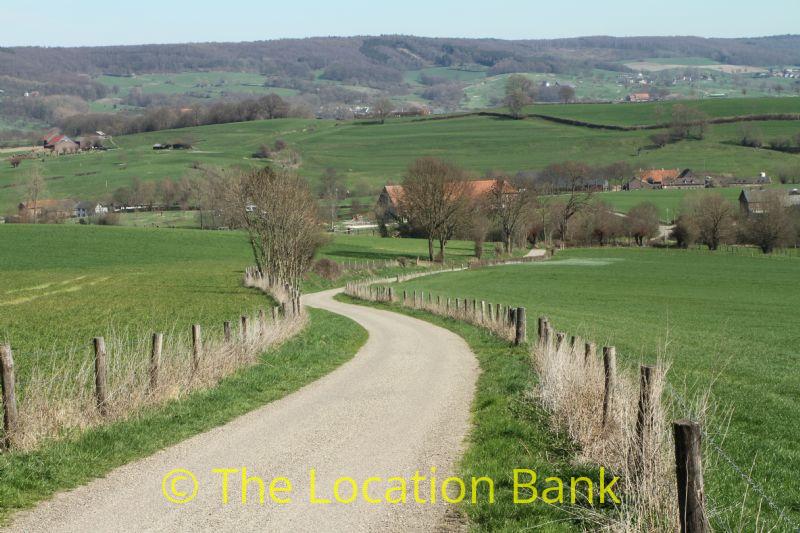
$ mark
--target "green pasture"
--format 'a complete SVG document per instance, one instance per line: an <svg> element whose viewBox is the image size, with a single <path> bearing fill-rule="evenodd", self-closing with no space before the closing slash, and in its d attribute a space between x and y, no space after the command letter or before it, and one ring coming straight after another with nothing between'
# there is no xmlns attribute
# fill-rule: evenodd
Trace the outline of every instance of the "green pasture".
<svg viewBox="0 0 800 533"><path fill-rule="evenodd" d="M643 249L592 249L564 251L548 262L438 275L406 282L401 288L527 307L529 332L535 335L537 316L548 315L557 330L594 340L600 345L616 345L622 366L634 371L639 363L654 363L660 358L671 363L669 382L682 397L710 388L721 413L730 410L730 427L708 426L711 438L763 487L772 499L797 520L800 513L794 493L796 468L800 461L800 450L796 447L800 428L789 421L800 409L800 399L796 393L798 351L795 304L800 296L800 261L795 257L769 257L687 251ZM706 490L715 508L728 510L728 527L735 523L747 489L740 477L715 451L708 452L713 461L706 468ZM750 491L744 506L745 523L753 525L759 501ZM773 522L778 518L762 503L761 516Z"/></svg>
<svg viewBox="0 0 800 533"><path fill-rule="evenodd" d="M296 94L296 90L264 86L265 77L257 73L213 71L211 72L192 72L157 74L143 74L130 77L100 76L95 79L110 88L117 87L117 92L109 95L113 97L124 97L134 88L140 89L143 94L170 94L191 96L197 98L219 98L228 94L246 94L259 95L274 93L284 96Z"/></svg>

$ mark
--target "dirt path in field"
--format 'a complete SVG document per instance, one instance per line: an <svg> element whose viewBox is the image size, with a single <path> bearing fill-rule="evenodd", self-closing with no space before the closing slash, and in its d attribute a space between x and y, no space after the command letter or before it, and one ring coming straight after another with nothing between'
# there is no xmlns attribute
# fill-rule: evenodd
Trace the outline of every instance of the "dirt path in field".
<svg viewBox="0 0 800 533"><path fill-rule="evenodd" d="M18 514L9 529L13 531L256 531L430 531L442 526L447 508L438 496L435 504L415 504L411 482L408 486L408 504L367 504L361 496L353 504L310 504L310 469L317 469L317 496L331 499L333 480L347 475L360 483L372 476L382 478L369 486L369 497L384 499L388 477L400 476L408 480L417 470L427 478L433 466L440 481L452 474L470 424L470 408L479 365L464 340L453 333L420 320L382 310L345 304L332 300L336 290L305 296L305 303L350 317L369 331L369 339L353 360L323 378L282 399L243 416L222 427L203 433L151 456L112 471L106 477L57 496L32 510ZM180 505L167 502L162 493L162 477L177 467L194 472L200 486L194 501ZM221 504L221 474L214 474L211 469L247 467L247 475L263 477L267 492L265 505L258 505L258 483L249 484L248 505L241 504L241 472L230 475L230 504ZM292 482L291 503L279 505L269 500L269 480L280 475ZM176 483L178 491L190 491L190 481ZM420 496L428 501L427 481L421 484ZM340 493L346 498L352 492L347 482Z"/></svg>

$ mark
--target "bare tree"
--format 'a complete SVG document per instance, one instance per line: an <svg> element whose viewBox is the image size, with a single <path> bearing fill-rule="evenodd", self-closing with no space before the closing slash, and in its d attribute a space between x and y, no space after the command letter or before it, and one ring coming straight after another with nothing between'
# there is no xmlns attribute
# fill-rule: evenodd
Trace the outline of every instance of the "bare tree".
<svg viewBox="0 0 800 533"><path fill-rule="evenodd" d="M487 212L499 227L503 240L505 252L510 254L513 250L514 238L525 226L535 203L535 196L532 190L523 188L517 189L511 185L509 179L502 175L494 176L494 184L484 200Z"/></svg>
<svg viewBox="0 0 800 533"><path fill-rule="evenodd" d="M658 208L653 204L649 202L642 202L632 207L625 217L625 223L627 231L634 239L637 245L643 246L646 240L654 237L658 235L659 227L659 215Z"/></svg>
<svg viewBox="0 0 800 533"><path fill-rule="evenodd" d="M697 229L699 241L706 245L711 250L716 250L720 244L728 241L732 237L735 213L735 209L732 203L727 200L720 193L705 194L700 197L689 200L689 208L685 211Z"/></svg>
<svg viewBox="0 0 800 533"><path fill-rule="evenodd" d="M403 194L400 207L404 217L415 227L425 234L428 241L429 260L434 260L434 241L439 240L441 258L444 262L446 244L468 216L471 203L471 184L466 181L463 170L451 164L433 157L426 157L417 160L410 166L406 177L403 182Z"/></svg>
<svg viewBox="0 0 800 533"><path fill-rule="evenodd" d="M338 212L338 203L341 197L340 195L343 190L342 180L340 176L334 168L328 166L324 171L321 177L320 189L321 195L329 204L330 226L332 231L334 230Z"/></svg>
<svg viewBox="0 0 800 533"><path fill-rule="evenodd" d="M585 163L567 162L548 166L542 173L543 179L551 184L553 191L564 193L564 200L553 205L558 206L557 227L557 232L562 239L566 239L570 219L590 204L593 192L590 181L592 170Z"/></svg>
<svg viewBox="0 0 800 533"><path fill-rule="evenodd" d="M25 189L28 210L32 209L33 217L31 222L35 224L38 222L39 208L39 202L46 189L46 184L38 165L34 165L29 169Z"/></svg>
<svg viewBox="0 0 800 533"><path fill-rule="evenodd" d="M776 248L790 244L795 236L794 222L788 208L784 204L782 197L786 194L778 189L765 192L761 213L750 214L743 223L743 236L746 242L758 246L764 254L769 254Z"/></svg>
<svg viewBox="0 0 800 533"><path fill-rule="evenodd" d="M576 93L574 88L568 85L560 85L558 92L559 98L563 104L569 103L575 100Z"/></svg>
<svg viewBox="0 0 800 533"><path fill-rule="evenodd" d="M231 183L228 190L228 198L241 226L247 230L256 263L261 272L297 286L301 277L312 264L315 251L322 242L315 201L305 181L293 172L263 168L240 174Z"/></svg>
<svg viewBox="0 0 800 533"><path fill-rule="evenodd" d="M378 119L381 124L385 124L385 119L390 116L394 108L390 100L383 98L376 101L373 105L373 116Z"/></svg>
<svg viewBox="0 0 800 533"><path fill-rule="evenodd" d="M696 108L688 107L682 104L676 104L672 109L671 119L669 129L669 133L673 140L688 139L696 139L700 140L704 138L707 129L708 121L708 117L706 113Z"/></svg>
<svg viewBox="0 0 800 533"><path fill-rule="evenodd" d="M524 107L533 103L535 92L533 85L530 79L522 75L516 74L508 77L506 81L505 94L505 103L513 117L518 119L524 117Z"/></svg>

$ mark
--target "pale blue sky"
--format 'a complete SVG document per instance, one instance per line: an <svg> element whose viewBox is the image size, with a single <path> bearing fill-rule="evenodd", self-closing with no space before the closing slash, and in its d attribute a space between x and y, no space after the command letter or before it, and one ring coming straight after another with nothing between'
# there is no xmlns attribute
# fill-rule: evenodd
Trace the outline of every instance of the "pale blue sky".
<svg viewBox="0 0 800 533"><path fill-rule="evenodd" d="M800 0L764 0L753 2L734 0L669 0L659 1L613 0L406 0L398 2L383 0L279 0L115 0L104 2L73 2L50 4L41 0L0 0L0 46L25 45L55 46L262 40L288 37L370 35L395 33L442 37L550 38L592 35L696 35L710 37L761 36L800 32Z"/></svg>

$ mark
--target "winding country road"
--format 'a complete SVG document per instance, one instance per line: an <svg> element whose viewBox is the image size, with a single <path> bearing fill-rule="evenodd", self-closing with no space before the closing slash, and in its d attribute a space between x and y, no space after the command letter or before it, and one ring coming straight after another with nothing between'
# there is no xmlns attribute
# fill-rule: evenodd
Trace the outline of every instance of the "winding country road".
<svg viewBox="0 0 800 533"><path fill-rule="evenodd" d="M333 480L344 475L360 481L375 476L385 480L394 475L408 479L418 470L427 477L433 465L440 481L453 472L470 426L470 408L478 371L477 361L461 337L421 320L390 312L336 302L335 290L304 296L305 304L348 316L366 328L370 338L355 358L328 375L294 393L224 425L109 473L106 477L59 495L33 509L18 514L9 526L12 531L221 531L432 531L444 523L446 507L438 497L437 504L415 504L410 485L407 505L367 504L360 497L354 504L309 504L309 471L316 468L319 497L331 498ZM248 474L263 477L268 491L270 478L284 476L292 481L291 503L279 505L268 500L264 506L258 505L258 486L250 484L247 505L240 504L241 473L230 476L230 504L221 504L221 475L212 473L215 468L239 468L246 466ZM196 499L180 506L166 501L162 493L162 477L174 468L188 469L197 476L199 488ZM388 485L375 482L368 492L372 498L382 498ZM343 485L343 494L349 495L349 485ZM425 487L420 494L427 499Z"/></svg>

